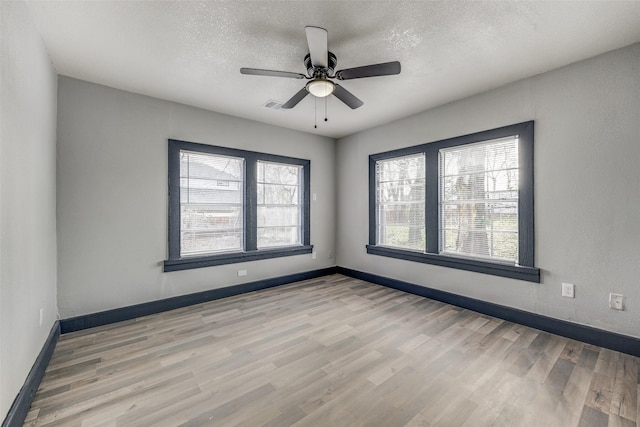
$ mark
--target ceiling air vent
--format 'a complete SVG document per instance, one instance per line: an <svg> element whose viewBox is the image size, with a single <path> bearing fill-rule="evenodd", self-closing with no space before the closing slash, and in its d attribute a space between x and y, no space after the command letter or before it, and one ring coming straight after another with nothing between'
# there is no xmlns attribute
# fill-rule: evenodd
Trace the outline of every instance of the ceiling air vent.
<svg viewBox="0 0 640 427"><path fill-rule="evenodd" d="M281 110L282 108L283 103L279 101L274 100L270 99L272 100L269 100L262 105L265 107L271 109L277 110Z"/></svg>

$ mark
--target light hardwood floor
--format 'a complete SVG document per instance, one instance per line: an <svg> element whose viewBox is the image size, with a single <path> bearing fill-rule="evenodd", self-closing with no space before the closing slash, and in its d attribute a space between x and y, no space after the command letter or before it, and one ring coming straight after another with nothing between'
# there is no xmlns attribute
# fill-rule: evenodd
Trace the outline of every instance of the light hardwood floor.
<svg viewBox="0 0 640 427"><path fill-rule="evenodd" d="M498 426L635 426L639 419L639 358L568 339L438 302L336 274L65 335L60 339L24 425L33 426L238 426Z"/></svg>

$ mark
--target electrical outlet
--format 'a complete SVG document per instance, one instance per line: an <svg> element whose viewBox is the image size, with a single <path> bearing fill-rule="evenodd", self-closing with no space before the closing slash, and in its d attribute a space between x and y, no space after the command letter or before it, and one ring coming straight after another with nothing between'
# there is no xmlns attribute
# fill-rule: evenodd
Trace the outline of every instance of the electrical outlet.
<svg viewBox="0 0 640 427"><path fill-rule="evenodd" d="M317 257L316 253L314 250L311 255L312 255L312 259L314 259L314 261Z"/></svg>
<svg viewBox="0 0 640 427"><path fill-rule="evenodd" d="M239 278L240 277L248 275L247 274L247 270L238 270L237 274Z"/></svg>
<svg viewBox="0 0 640 427"><path fill-rule="evenodd" d="M575 296L574 292L575 290L574 284L568 283L564 283L563 281L562 286L562 295L563 297L574 298Z"/></svg>
<svg viewBox="0 0 640 427"><path fill-rule="evenodd" d="M43 322L44 318L43 320L43 308L40 308L39 313L39 326L42 326Z"/></svg>
<svg viewBox="0 0 640 427"><path fill-rule="evenodd" d="M620 310L624 310L623 299L624 298L622 294L620 294L610 293L609 298L609 306L611 309Z"/></svg>

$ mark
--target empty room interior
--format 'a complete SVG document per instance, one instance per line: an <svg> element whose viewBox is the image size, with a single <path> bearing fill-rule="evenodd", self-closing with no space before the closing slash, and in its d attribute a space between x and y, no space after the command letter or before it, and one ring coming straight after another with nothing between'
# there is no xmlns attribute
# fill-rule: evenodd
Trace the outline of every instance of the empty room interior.
<svg viewBox="0 0 640 427"><path fill-rule="evenodd" d="M0 5L0 418L5 426L585 426L632 427L640 423L640 2L382 1L75 1L1 0Z"/></svg>

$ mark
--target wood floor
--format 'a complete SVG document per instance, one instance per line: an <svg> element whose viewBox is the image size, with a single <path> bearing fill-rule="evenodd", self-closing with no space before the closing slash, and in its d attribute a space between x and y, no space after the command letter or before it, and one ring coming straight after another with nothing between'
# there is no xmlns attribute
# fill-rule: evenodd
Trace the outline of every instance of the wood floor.
<svg viewBox="0 0 640 427"><path fill-rule="evenodd" d="M260 291L62 336L24 424L30 426L261 426L611 426L632 427L639 423L639 358L568 339L409 294L338 275L331 276Z"/></svg>

